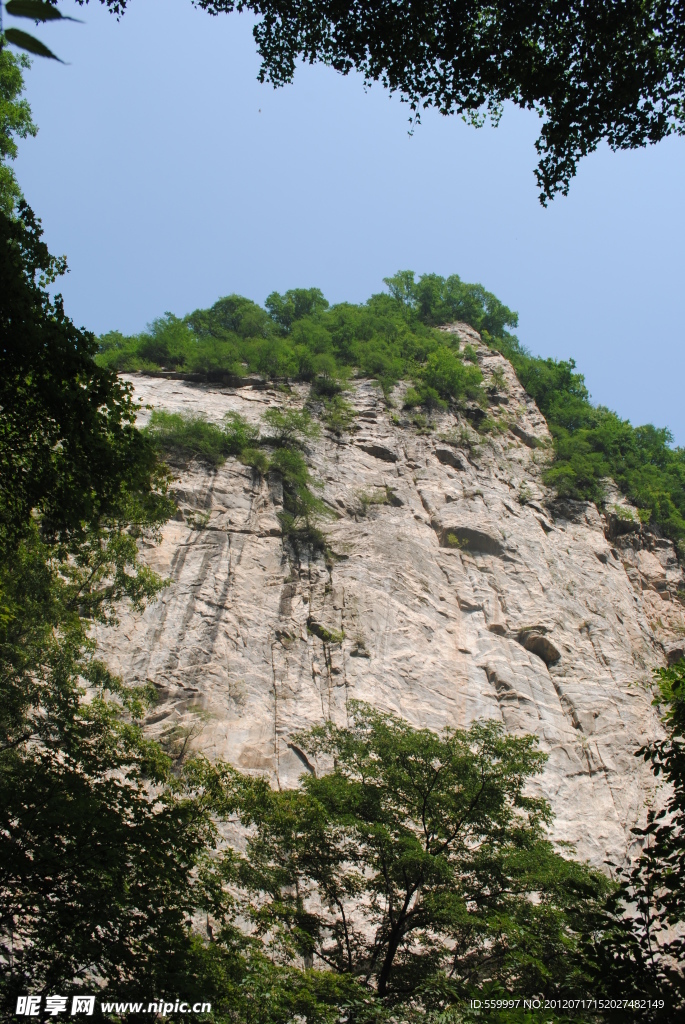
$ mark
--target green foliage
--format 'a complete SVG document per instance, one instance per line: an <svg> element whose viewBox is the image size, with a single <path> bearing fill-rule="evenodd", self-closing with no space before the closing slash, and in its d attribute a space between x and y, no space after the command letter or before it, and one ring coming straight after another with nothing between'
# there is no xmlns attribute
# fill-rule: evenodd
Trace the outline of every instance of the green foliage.
<svg viewBox="0 0 685 1024"><path fill-rule="evenodd" d="M165 495L166 477L157 460L153 443L134 428L135 414L130 388L92 360L98 346L93 335L76 329L64 312L60 295L51 298L46 286L65 270L65 262L51 257L41 238L40 226L24 203L13 220L0 212L0 317L4 342L0 354L0 549L15 544L30 523L32 513L39 515L44 534L69 542L91 537L106 523L155 523L167 518L171 506Z"/></svg>
<svg viewBox="0 0 685 1024"><path fill-rule="evenodd" d="M0 675L3 697L0 714L0 780L2 815L0 834L0 892L4 911L0 923L0 953L3 963L0 998L7 1008L27 988L79 988L96 974L120 991L132 982L179 970L188 947L187 917L199 903L201 886L189 873L205 849L213 845L214 827L205 801L190 796L195 786L211 785L211 772L198 762L180 781L171 776L170 763L156 745L144 740L139 723L150 697L146 692L127 688L96 661L82 621L74 609L72 595L36 539L21 544L13 567L2 572L3 593L11 612L0 633ZM81 679L91 688L87 702Z"/></svg>
<svg viewBox="0 0 685 1024"><path fill-rule="evenodd" d="M605 408L592 406L583 377L572 362L531 357L505 329L517 324L517 316L480 285L465 284L455 275L445 278L402 271L385 280L391 294L373 295L365 304L329 306L317 289L294 290L281 297L274 292L267 301L268 311L237 295L220 300L210 309L179 319L168 312L141 335L127 338L115 332L101 337L98 363L117 370L172 369L218 375L251 372L274 378L291 378L311 382L313 407L319 402L321 420L338 435L351 428L353 412L341 393L352 371L377 379L387 399L400 378L413 381L404 398L405 408L422 408L427 414L470 401L486 406L483 378L471 345L461 352L457 336L435 330L434 326L458 319L481 331L486 342L511 360L518 377L547 419L554 443L554 458L543 479L561 496L603 502L605 478L612 477L623 492L640 510L641 521L652 523L685 548L685 450L672 447L670 431L648 425L636 428ZM301 443L310 434L266 420L279 443ZM504 373L495 369L488 388L493 394L506 389ZM480 418L478 433L496 433L502 427L491 417ZM431 428L422 412L414 425L423 433ZM276 419L288 414L273 410Z"/></svg>
<svg viewBox="0 0 685 1024"><path fill-rule="evenodd" d="M520 505L524 506L532 499L533 493L528 483L524 481L520 484L518 491L517 498Z"/></svg>
<svg viewBox="0 0 685 1024"><path fill-rule="evenodd" d="M507 308L491 293L478 284L466 284L456 275L445 278L435 274L424 274L416 281L414 271L400 271L395 276L383 279L392 296L415 313L421 322L435 326L457 321L466 323L481 333L485 332L499 338L507 326L516 327L518 323L518 315Z"/></svg>
<svg viewBox="0 0 685 1024"><path fill-rule="evenodd" d="M412 409L422 405L422 396L418 389L412 386L407 389L404 398L403 407L407 409Z"/></svg>
<svg viewBox="0 0 685 1024"><path fill-rule="evenodd" d="M218 823L226 811L231 773L198 757L172 758L143 734L142 721L154 699L154 687L130 688L99 663L82 611L84 606L103 622L112 619L112 605L127 589L103 590L101 582L119 575L114 552L95 576L83 569L67 577L59 551L42 540L35 524L0 568L0 874L0 1014L5 1020L14 1013L17 995L30 991L71 993L97 990L104 1000L148 999L155 992L183 993L185 999L212 1002L216 1020L284 1024L297 1012L314 1024L339 1021L339 1004L362 997L351 983L279 967L234 925L234 900L225 887L225 860L217 860ZM213 940L210 944L190 924L199 917L212 922ZM142 599L153 597L162 583L149 574Z"/></svg>
<svg viewBox="0 0 685 1024"><path fill-rule="evenodd" d="M587 937L587 962L593 965L595 977L602 980L609 998L617 996L627 986L644 998L665 998L666 1008L662 1015L667 1023L681 1021L685 1012L685 977L681 971L685 955L685 776L685 660L672 667L654 671L658 692L654 702L660 708L668 737L647 744L635 753L650 765L655 776L663 778L669 786L670 792L665 805L658 809L649 809L645 826L631 829L644 843L641 854L628 870L616 869L620 884L608 900L598 933ZM634 1016L646 1021L650 1015L644 1010ZM616 1012L607 1019L621 1021L621 1014Z"/></svg>
<svg viewBox="0 0 685 1024"><path fill-rule="evenodd" d="M23 30L12 27L5 30L3 40L15 46L24 51L40 56L57 60L63 63L41 40Z"/></svg>
<svg viewBox="0 0 685 1024"><path fill-rule="evenodd" d="M264 413L263 419L272 432L274 442L281 446L300 444L307 440L318 438L320 431L319 426L313 419L309 409L280 408L272 407Z"/></svg>
<svg viewBox="0 0 685 1024"><path fill-rule="evenodd" d="M267 297L265 304L266 308L274 321L285 331L289 331L295 322L304 318L313 316L329 307L329 303L318 288L288 290L284 295L274 292Z"/></svg>
<svg viewBox="0 0 685 1024"><path fill-rule="evenodd" d="M320 487L319 483L312 478L305 460L300 451L295 448L279 447L275 451L270 461L269 468L279 474L283 484L283 510L279 516L284 536L290 539L295 548L306 545L321 549L325 548L325 541L317 525L321 518L333 514L324 502L314 494L312 487Z"/></svg>
<svg viewBox="0 0 685 1024"><path fill-rule="evenodd" d="M188 357L195 354L191 348L194 337L187 323L170 313L166 313L163 317L158 318L149 325L149 330L134 339L125 337L118 332L111 332L99 340L102 357L98 360L101 364L120 371L143 369L153 369L176 370L186 365Z"/></svg>
<svg viewBox="0 0 685 1024"><path fill-rule="evenodd" d="M338 393L329 398L324 398L322 402L322 410L320 414L320 418L329 430L338 436L350 430L355 420L355 411L352 405Z"/></svg>
<svg viewBox="0 0 685 1024"><path fill-rule="evenodd" d="M37 24L41 22L68 21L79 21L79 19L63 15L55 5L41 0L6 0L5 9L12 17L25 18L32 20ZM6 41L20 49L47 58L54 59L64 64L42 41L21 29L6 28L4 36L0 36L0 53Z"/></svg>
<svg viewBox="0 0 685 1024"><path fill-rule="evenodd" d="M502 367L496 367L490 374L490 383L487 390L495 393L506 392L508 389L505 375Z"/></svg>
<svg viewBox="0 0 685 1024"><path fill-rule="evenodd" d="M592 406L582 374L576 372L574 360L560 361L531 357L513 337L507 337L494 344L512 363L519 379L545 416L554 442L554 461L544 474L545 482L556 489L561 496L602 502L604 497L603 478L612 478L631 502L641 509L641 518L650 520L675 542L685 538L685 449L672 447L672 436L668 430L647 425L635 427L606 408Z"/></svg>
<svg viewBox="0 0 685 1024"><path fill-rule="evenodd" d="M199 338L230 339L233 334L241 338L250 338L269 337L271 322L267 313L253 301L234 294L218 300L209 310L197 310L186 318L188 325Z"/></svg>
<svg viewBox="0 0 685 1024"><path fill-rule="evenodd" d="M308 632L316 636L324 642L330 644L341 644L345 637L344 631L331 630L323 626L319 623L312 619L309 619L307 625Z"/></svg>
<svg viewBox="0 0 685 1024"><path fill-rule="evenodd" d="M213 458L232 452L247 461L264 453L252 448L258 432L238 416L230 416L217 437L182 420L157 415L147 437L135 430L130 394L110 372L94 365L92 336L76 331L35 278L53 276L61 266L48 255L30 212L23 208L17 222L2 220L3 326L0 454L3 469L0 565L0 1016L9 1019L25 991L72 993L85 990L120 1001L160 992L182 992L189 1001L211 1001L216 1020L254 1024L288 1024L297 1015L311 1024L333 1024L352 1006L360 1022L382 1019L367 1010L368 1000L352 980L279 966L234 926L232 897L225 887L225 860L215 858L219 821L227 809L227 769L187 755L187 737L168 735L172 758L143 734L142 722L154 699L154 687L128 687L97 660L90 624L114 622L120 600L140 608L166 584L139 561L137 538L153 539L173 507L164 496L165 473L156 460L157 433ZM309 482L298 451L283 469L296 486ZM213 925L211 943L191 926L200 917Z"/></svg>
<svg viewBox="0 0 685 1024"><path fill-rule="evenodd" d="M306 545L324 549L325 541L317 525L321 518L333 514L314 491L321 485L312 477L301 449L305 442L318 436L320 429L308 409L272 407L265 412L263 420L269 433L260 439L260 431L238 414L228 413L221 427L200 417L185 416L154 409L144 433L152 439L160 453L177 461L187 461L196 457L212 467L219 467L230 455L234 456L261 476L274 472L283 484L283 509L279 516L284 534L296 548Z"/></svg>
<svg viewBox="0 0 685 1024"><path fill-rule="evenodd" d="M574 996L600 977L604 991L676 989L681 981L649 945L655 927L683 919L683 666L660 675L670 738L641 752L673 786L673 802L647 820L648 853L615 895L606 879L556 854L545 835L549 807L525 792L545 761L532 737L509 737L493 722L436 735L352 702L349 728L328 724L293 738L312 759L333 766L322 778L307 775L300 789L273 791L267 782L188 755L188 736L168 732L169 753L143 735L143 720L154 698L151 687L128 687L97 660L90 625L115 621L118 601L140 608L165 585L139 561L137 539L155 536L171 511L157 449L218 463L229 455L283 480L283 530L293 545L323 543L316 524L326 512L302 451L317 429L308 410L268 410L266 442L243 418L231 414L222 426L155 412L147 432L136 431L130 390L93 359L95 339L76 330L44 288L64 266L49 255L30 211L21 206L16 221L0 215L3 282L0 393L0 915L0 1005L8 1017L23 992L93 990L120 1000L161 990L212 1002L215 1020L251 1024L415 1024L457 1024L459 1001L470 994L527 992ZM348 366L372 366L383 387L410 370L416 385L450 397L468 395L468 373L452 341L423 326L409 303L378 295L363 307L311 307L287 328L247 301L229 297L191 325L168 314L137 341L110 334L100 359L181 365L204 344L248 365L305 367L312 381L340 383ZM220 846L221 820L237 811L251 830L247 854ZM328 644L345 637L309 619L308 628ZM319 392L332 402L341 393L325 382ZM587 401L571 370L563 380ZM623 910L632 901L641 911L637 923ZM254 927L248 936L236 924L247 917ZM556 363L530 381L556 376Z"/></svg>
<svg viewBox="0 0 685 1024"><path fill-rule="evenodd" d="M433 330L434 325L458 319L481 331L485 340L511 360L519 379L547 419L554 443L554 460L545 473L545 481L562 496L602 502L604 478L611 477L639 509L642 522L652 522L668 536L685 545L685 451L672 447L670 431L647 426L635 428L605 408L592 406L583 377L572 362L531 357L505 329L518 321L515 314L479 285L464 284L456 275L446 278L403 271L385 280L391 293L376 295L360 306L343 303L330 308L318 289L294 290L281 297L274 292L267 301L268 312L247 299L231 296L182 320L169 313L154 322L144 334L127 338L115 332L100 337L100 365L120 370L165 368L216 375L255 372L271 378L291 377L312 383L312 397L320 402L321 420L338 435L352 425L353 410L340 393L353 370L377 379L387 399L393 386L402 378L414 381L405 394L405 408L421 407L428 413L470 400L485 405L482 375L470 345L460 352L457 336ZM313 426L279 421L291 414L271 409L266 421L279 444L303 443ZM499 430L496 420L486 416L477 424L480 434ZM490 390L501 391L507 386L502 372L491 374ZM430 429L425 417L417 421L418 430Z"/></svg>
<svg viewBox="0 0 685 1024"><path fill-rule="evenodd" d="M47 253L32 213L20 205L16 221L0 214L3 290L0 298L3 332L0 414L1 505L0 542L0 1003L3 1018L14 1012L16 996L29 990L76 991L94 984L113 985L118 995L138 983L174 985L186 973L190 990L195 983L196 944L187 925L191 914L210 904L225 921L230 909L208 872L195 871L214 844L215 826L209 807L221 779L204 761L189 762L179 777L159 747L144 738L140 724L152 696L147 690L127 687L96 660L90 624L116 621L116 606L123 599L139 609L165 584L139 561L137 538L153 539L173 507L164 494L166 475L157 462L154 446L133 427L134 410L128 389L94 362L95 338L77 330L64 315L59 297L51 300L44 287L64 267Z"/></svg>
<svg viewBox="0 0 685 1024"><path fill-rule="evenodd" d="M429 355L425 366L422 370L421 376L428 392L436 393L440 398L458 400L466 397L474 399L481 396L480 385L483 376L477 366L467 366L452 349L440 348ZM423 404L427 404L425 397Z"/></svg>
<svg viewBox="0 0 685 1024"><path fill-rule="evenodd" d="M525 795L526 781L540 771L545 760L532 737L507 737L496 723L475 723L468 731L446 730L441 737L353 701L353 723L346 729L328 723L295 737L298 744L313 759L324 757L334 767L323 776L303 775L300 789L273 791L265 781L235 776L235 799L242 820L251 830L247 853L234 861L235 879L252 894L248 908L256 928L286 960L295 955L361 981L390 1005L440 997L454 1003L486 983L499 985L506 991L561 992L584 980L575 953L579 906L590 913L610 886L605 878L557 855L543 834L550 815L546 802Z"/></svg>
<svg viewBox="0 0 685 1024"><path fill-rule="evenodd" d="M179 460L198 458L215 467L221 465L229 455L244 456L249 460L252 456L248 455L259 436L259 431L238 414L230 413L226 415L223 428L209 422L202 417L185 416L181 414L172 414L155 409L151 414L150 421L144 433L153 438L160 451Z"/></svg>
<svg viewBox="0 0 685 1024"><path fill-rule="evenodd" d="M248 447L242 450L238 455L239 461L253 469L259 476L265 476L269 470L270 464L269 458L266 452L257 448Z"/></svg>
<svg viewBox="0 0 685 1024"><path fill-rule="evenodd" d="M20 98L24 90L23 71L30 67L30 60L25 54L15 55L4 47L0 47L0 211L11 217L17 207L22 195L13 170L7 165L7 161L16 159L17 147L16 138L35 137L38 130L32 119L31 112L28 102Z"/></svg>
<svg viewBox="0 0 685 1024"><path fill-rule="evenodd" d="M360 504L360 512L362 516L368 515L370 507L390 504L390 493L388 487L369 492L365 491L359 492L358 496Z"/></svg>
<svg viewBox="0 0 685 1024"><path fill-rule="evenodd" d="M2 468L0 539L0 949L0 1000L3 1017L14 1011L17 993L45 989L75 991L97 980L122 992L136 980L173 982L187 970L192 989L192 938L186 921L215 892L194 871L214 842L215 827L207 804L217 777L212 769L197 761L178 779L160 749L144 738L139 724L151 699L148 691L127 687L96 660L89 625L115 621L117 602L126 599L139 608L159 592L164 583L139 561L137 537L153 538L173 507L164 494L165 475L150 441L135 430L130 391L92 360L96 347L93 336L76 330L44 288L64 266L50 257L30 210L20 205L16 221L0 214L3 289L0 299L3 333L0 409L0 457Z"/></svg>
<svg viewBox="0 0 685 1024"><path fill-rule="evenodd" d="M503 422L487 415L480 418L476 421L476 428L479 434L484 435L490 434L497 435L505 432L507 428Z"/></svg>
<svg viewBox="0 0 685 1024"><path fill-rule="evenodd" d="M221 300L208 310L197 310L181 320L169 313L153 322L143 334L126 337L115 331L100 337L99 364L120 371L176 371L205 374L210 377L239 376L248 371L271 379L294 379L312 383L312 398L323 401L323 416L337 433L345 430L350 422L350 409L340 396L352 371L378 379L386 397L401 378L414 378L423 403L433 409L468 398L482 398L480 370L464 363L455 337L431 329L444 315L461 317L476 326L488 325L494 331L500 322L515 323L515 316L480 286L462 284L455 275L446 281L430 274L414 283L422 298L414 302L395 287L392 295L380 294L357 306L345 302L331 308L318 289L303 289L268 296L265 311L251 301L234 295ZM407 271L402 276L407 288L414 275Z"/></svg>
<svg viewBox="0 0 685 1024"><path fill-rule="evenodd" d="M434 425L425 415L418 413L411 417L411 423L416 429L417 435L429 435L434 429Z"/></svg>

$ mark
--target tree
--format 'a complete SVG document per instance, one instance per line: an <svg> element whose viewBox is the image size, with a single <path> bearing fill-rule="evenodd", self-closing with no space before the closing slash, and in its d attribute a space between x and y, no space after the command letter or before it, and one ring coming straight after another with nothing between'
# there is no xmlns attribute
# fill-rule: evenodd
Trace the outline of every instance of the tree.
<svg viewBox="0 0 685 1024"><path fill-rule="evenodd" d="M685 1014L685 934L682 927L685 922L685 660L670 668L655 671L658 692L654 704L662 707L668 737L645 746L635 753L650 764L655 776L663 778L671 790L664 807L649 810L645 826L631 829L644 843L642 853L627 871L618 870L620 883L607 902L599 934L588 941L588 962L594 962L595 977L601 980L610 999L629 989L644 999L665 999L666 1006L659 1016L668 1023L682 1021ZM649 1012L644 1005L639 1012L640 1019L648 1019ZM618 1011L608 1019L622 1020Z"/></svg>
<svg viewBox="0 0 685 1024"><path fill-rule="evenodd" d="M496 124L507 101L536 112L544 122L536 146L540 159L535 173L543 206L558 193L566 194L580 159L604 141L614 150L642 147L684 130L685 21L680 0L615 0L595 4L579 0L559 0L506 2L419 0L409 6L381 0L311 0L307 4L287 0L198 0L198 5L213 14L249 10L260 19L253 32L262 61L259 79L280 86L292 80L297 60L323 63L345 75L356 69L368 83L379 82L408 102L415 122L423 109L433 107L446 115L456 113L478 126L489 116ZM121 14L128 0L102 0L114 13Z"/></svg>
<svg viewBox="0 0 685 1024"><path fill-rule="evenodd" d="M182 979L183 968L193 946L188 920L202 902L202 883L191 872L205 850L215 842L209 796L195 797L199 783L210 793L209 777L198 761L176 779L171 762L157 745L144 740L139 723L149 701L149 694L127 688L98 662L59 573L35 535L20 545L11 567L3 566L1 578L5 605L0 634L0 894L0 1001L8 1014L20 993L92 987L95 976L113 985L116 994L176 976L192 989L193 978Z"/></svg>
<svg viewBox="0 0 685 1024"><path fill-rule="evenodd" d="M556 854L543 830L551 815L545 801L525 795L527 781L541 770L545 759L532 737L511 737L493 722L478 722L468 730L447 730L440 736L354 702L350 727L325 724L295 738L306 763L323 761L332 769L319 777L312 770L301 778L301 789L272 791L266 782L235 775L235 800L243 823L251 830L246 856L233 861L234 876L252 895L250 910L254 924L277 951L358 979L383 999L404 1004L416 996L457 998L484 985L530 992L569 990L582 979L582 969L573 960L578 915L589 913L608 886L605 878Z"/></svg>
<svg viewBox="0 0 685 1024"><path fill-rule="evenodd" d="M125 984L139 978L170 977L194 946L187 919L197 907L201 887L190 874L214 839L207 799L194 795L199 784L208 790L199 761L191 770L201 775L177 779L161 749L145 740L138 724L151 695L125 687L96 660L88 632L92 620L112 621L118 600L128 598L139 607L164 584L139 561L136 539L143 532L155 532L173 507L165 495L166 474L157 461L153 442L134 430L135 409L128 389L93 362L94 337L76 329L65 315L59 296L52 300L44 287L65 265L49 255L32 212L21 202L15 220L0 212L0 346L0 808L0 999L8 1013L17 994L50 986L78 988L97 978Z"/></svg>
<svg viewBox="0 0 685 1024"><path fill-rule="evenodd" d="M266 308L274 321L285 331L289 331L294 322L304 317L311 316L328 308L329 304L318 287L307 289L295 289L287 291L284 295L274 292L267 297L265 304Z"/></svg>
<svg viewBox="0 0 685 1024"><path fill-rule="evenodd" d="M22 71L30 67L30 61L24 53L18 56L0 46L0 211L8 216L12 215L21 197L21 192L13 170L6 161L16 159L17 151L16 138L24 138L36 135L38 130L32 119L30 107L27 101L19 98L23 92L24 84Z"/></svg>
<svg viewBox="0 0 685 1024"><path fill-rule="evenodd" d="M4 1019L14 1015L17 994L99 990L103 998L135 999L162 992L181 993L191 1001L211 1001L223 1022L283 1024L299 1013L312 1024L336 1020L338 1003L356 999L352 985L275 967L258 945L235 928L231 900L213 853L218 840L218 823L227 806L226 769L200 758L174 759L144 735L142 724L155 687L129 688L97 660L90 625L115 621L118 602L127 599L139 608L165 584L140 562L137 541L141 534L154 535L174 507L165 494L167 475L157 458L155 436L138 433L130 390L94 362L95 339L66 318L59 296L51 300L45 286L65 265L49 255L32 212L21 203L15 220L0 213L0 469L0 1014ZM231 450L244 448L256 433L234 416L221 435ZM211 939L196 928L200 915L212 917Z"/></svg>
<svg viewBox="0 0 685 1024"><path fill-rule="evenodd" d="M167 472L157 459L154 441L135 430L135 409L129 389L92 360L97 346L92 334L76 329L64 313L60 296L52 299L45 288L64 268L64 261L53 259L41 239L39 223L22 201L14 218L0 211L0 601L0 999L9 1014L15 994L53 986L77 989L96 979L121 985L178 976L182 962L191 988L196 945L188 921L212 888L192 873L215 840L210 808L213 772L200 762L190 763L179 777L159 747L144 739L139 724L151 694L128 688L96 660L89 630L92 620L113 621L117 602L127 597L137 607L155 595L164 583L140 563L136 539L143 533L154 535L174 507L166 495ZM20 63L3 52L4 67Z"/></svg>
<svg viewBox="0 0 685 1024"><path fill-rule="evenodd" d="M455 321L465 322L487 336L498 338L504 334L507 326L516 327L518 323L518 314L512 311L480 284L471 284L464 282L455 274L445 278L436 274L423 274L416 280L414 271L406 270L384 279L391 295L413 313L419 321L430 326L437 326Z"/></svg>
<svg viewBox="0 0 685 1024"><path fill-rule="evenodd" d="M0 278L4 284L0 296L0 548L11 549L27 528L33 513L39 515L43 534L67 542L92 543L94 558L101 546L103 526L120 533L117 522L151 526L167 518L172 507L165 495L166 473L157 458L153 442L135 429L135 411L130 388L113 373L93 362L98 343L91 333L77 329L65 314L60 294L52 298L46 288L66 269L65 261L52 257L42 241L40 224L26 204L20 204L16 219L0 213Z"/></svg>

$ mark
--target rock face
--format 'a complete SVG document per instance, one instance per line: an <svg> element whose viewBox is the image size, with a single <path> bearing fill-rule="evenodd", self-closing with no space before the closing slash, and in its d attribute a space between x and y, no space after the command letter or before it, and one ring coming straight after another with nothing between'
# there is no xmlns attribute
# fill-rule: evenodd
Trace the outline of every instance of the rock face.
<svg viewBox="0 0 685 1024"><path fill-rule="evenodd" d="M401 411L401 385L389 411L372 381L355 381L348 396L356 411L356 430L341 438L325 433L306 450L313 473L323 482L322 496L335 515L324 526L331 554L298 558L282 541L278 513L283 495L277 479L263 479L232 458L216 471L194 462L180 471L174 490L180 513L165 528L162 544L145 550L149 563L173 582L143 615L122 614L120 626L99 632L101 652L128 681L153 681L161 699L148 720L151 733L177 739L248 771L267 772L279 785L293 785L310 763L293 738L296 731L330 716L343 724L350 698L359 698L429 729L466 726L479 715L497 718L512 732L534 732L550 759L536 786L553 804L555 837L576 844L577 855L598 864L624 859L654 780L632 752L660 731L651 703L650 669L665 663L685 635L685 610L677 593L684 580L670 543L645 533L632 509L616 494L606 517L592 504L556 501L540 482L551 449L546 423L504 359L486 349L468 327L449 327L476 346L485 381L494 380L490 413L497 431L479 436L466 419L439 413L432 433L409 422ZM268 406L307 400L306 387L295 388L290 399L274 387L221 388L139 375L131 379L143 405L219 420L232 410L257 423Z"/></svg>

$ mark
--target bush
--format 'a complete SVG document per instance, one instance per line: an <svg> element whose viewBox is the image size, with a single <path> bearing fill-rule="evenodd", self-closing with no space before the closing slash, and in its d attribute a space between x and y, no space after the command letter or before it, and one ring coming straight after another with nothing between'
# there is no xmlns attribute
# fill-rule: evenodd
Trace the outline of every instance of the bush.
<svg viewBox="0 0 685 1024"><path fill-rule="evenodd" d="M223 428L200 417L193 417L154 410L145 432L153 437L160 450L169 456L182 460L197 458L214 467L221 465L229 455L240 455L258 439L259 431L238 414L227 414Z"/></svg>
<svg viewBox="0 0 685 1024"><path fill-rule="evenodd" d="M265 305L272 318L283 330L288 331L296 321L312 316L328 308L329 304L318 287L308 289L296 289L288 291L284 295L274 292L268 296Z"/></svg>
<svg viewBox="0 0 685 1024"><path fill-rule="evenodd" d="M421 377L427 388L431 389L444 399L458 400L466 397L475 398L481 396L480 386L482 375L478 367L471 365L467 366L450 348L441 348L429 355L426 364L421 373Z"/></svg>
<svg viewBox="0 0 685 1024"><path fill-rule="evenodd" d="M320 432L318 424L314 421L310 412L306 409L301 410L285 408L274 408L267 409L263 419L273 433L274 439L278 445L290 445L318 437Z"/></svg>
<svg viewBox="0 0 685 1024"><path fill-rule="evenodd" d="M349 430L353 424L355 419L355 411L351 404L346 401L341 395L335 395L330 398L324 398L321 419L328 428L330 430L338 436Z"/></svg>
<svg viewBox="0 0 685 1024"><path fill-rule="evenodd" d="M218 300L209 310L196 310L186 318L187 323L196 336L226 339L235 334L240 338L267 337L271 333L272 323L267 313L253 301L234 294Z"/></svg>
<svg viewBox="0 0 685 1024"><path fill-rule="evenodd" d="M456 321L465 322L480 332L487 331L491 336L500 337L507 326L517 327L518 315L507 308L491 293L487 292L481 285L464 283L456 274L446 278L434 274L422 275L417 282L413 271L400 271L393 277L384 279L392 296L415 313L422 322L434 326Z"/></svg>

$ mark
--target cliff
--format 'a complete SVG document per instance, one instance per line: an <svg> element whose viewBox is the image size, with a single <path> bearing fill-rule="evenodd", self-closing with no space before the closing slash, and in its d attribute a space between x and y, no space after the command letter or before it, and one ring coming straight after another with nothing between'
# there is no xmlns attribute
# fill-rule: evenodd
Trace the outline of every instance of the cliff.
<svg viewBox="0 0 685 1024"><path fill-rule="evenodd" d="M470 327L447 327L475 346L486 383L496 380L489 415L499 427L485 437L476 433L468 416L437 412L432 432L412 424L401 410L402 384L388 410L376 385L366 379L352 382L348 397L356 412L355 429L341 437L326 431L307 448L307 461L323 485L321 495L335 515L323 524L329 551L309 558L283 543L278 515L283 493L273 473L265 479L232 458L215 471L197 461L178 468L174 491L180 513L166 526L161 544L146 549L147 561L173 583L143 615L122 614L119 627L98 631L101 653L129 682L152 680L161 698L148 719L150 731L178 750L185 744L250 771L269 772L275 784L293 785L310 764L291 738L297 730L329 716L344 722L349 698L360 698L429 729L466 725L480 715L501 719L508 730L534 732L550 758L539 786L556 813L554 836L575 843L578 856L600 863L624 858L653 786L653 778L633 751L660 732L649 685L652 668L678 656L685 634L684 579L671 544L643 528L636 513L610 486L605 513L588 503L560 501L540 481L552 449L545 421L504 358L485 347ZM133 374L143 424L152 407L221 421L226 412L238 412L256 424L270 406L307 400L308 387L296 384L290 394L258 383L232 388Z"/></svg>

